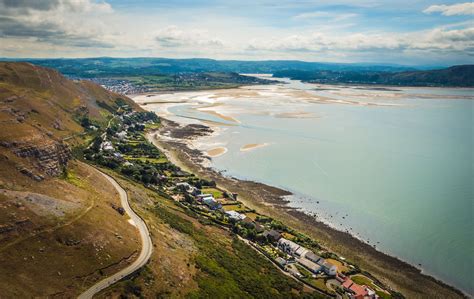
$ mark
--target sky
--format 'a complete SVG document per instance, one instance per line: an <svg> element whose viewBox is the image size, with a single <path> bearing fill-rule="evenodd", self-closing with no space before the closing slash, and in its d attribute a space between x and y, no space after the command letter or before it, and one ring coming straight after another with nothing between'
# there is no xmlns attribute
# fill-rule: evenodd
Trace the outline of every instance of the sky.
<svg viewBox="0 0 474 299"><path fill-rule="evenodd" d="M138 57L201 58L252 60L284 59L329 62L352 62L409 65L439 65L474 64L474 2L407 0L390 1L380 0L273 0L241 0L237 1L211 0L0 0L0 57L43 58L68 57Z"/></svg>

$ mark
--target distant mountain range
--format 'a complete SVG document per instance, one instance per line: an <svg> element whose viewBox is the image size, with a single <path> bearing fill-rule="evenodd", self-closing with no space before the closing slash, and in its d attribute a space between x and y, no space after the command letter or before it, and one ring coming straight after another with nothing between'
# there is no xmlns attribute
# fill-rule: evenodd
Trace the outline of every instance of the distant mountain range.
<svg viewBox="0 0 474 299"><path fill-rule="evenodd" d="M385 71L390 72L416 70L415 68L403 66L389 65L353 64L309 62L290 60L247 61L227 60L199 59L198 58L188 59L146 58L105 58L63 59L21 59L35 64L57 69L62 73L68 76L79 76L84 78L99 77L107 77L121 75L125 74L130 75L145 75L168 74L191 72L225 72L248 73L272 73L283 70L291 70L314 71L321 70L344 71Z"/></svg>
<svg viewBox="0 0 474 299"><path fill-rule="evenodd" d="M248 61L201 59L134 58L104 58L64 59L22 59L25 61L56 69L66 76L73 78L114 78L136 76L164 75L190 73L220 72L231 73L270 73L277 77L287 77L311 82L330 83L379 84L410 86L473 86L473 65L454 66L449 68L436 70L428 67L415 68L406 66L353 63L325 63L288 60Z"/></svg>
<svg viewBox="0 0 474 299"><path fill-rule="evenodd" d="M354 71L314 71L292 70L284 70L275 72L273 77L287 77L293 79L317 83L335 83L358 84L374 84L387 85L410 86L435 86L470 87L474 87L474 65L461 65L437 70L415 71L389 72L383 71L382 72Z"/></svg>

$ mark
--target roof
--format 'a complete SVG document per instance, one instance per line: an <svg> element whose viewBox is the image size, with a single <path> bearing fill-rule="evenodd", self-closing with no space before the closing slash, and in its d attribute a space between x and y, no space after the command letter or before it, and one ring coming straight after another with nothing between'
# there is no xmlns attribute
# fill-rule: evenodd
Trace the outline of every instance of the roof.
<svg viewBox="0 0 474 299"><path fill-rule="evenodd" d="M350 287L349 289L357 296L364 296L368 295L367 288L366 286L361 286L355 283L353 283Z"/></svg>
<svg viewBox="0 0 474 299"><path fill-rule="evenodd" d="M280 257L278 257L274 260L281 265L285 265L287 261L284 259Z"/></svg>
<svg viewBox="0 0 474 299"><path fill-rule="evenodd" d="M280 238L282 239L279 239L278 244L281 246L289 247L290 250L294 252L300 248L300 245L297 244L291 241L284 238Z"/></svg>
<svg viewBox="0 0 474 299"><path fill-rule="evenodd" d="M312 261L317 263L321 258L321 257L315 254L311 251L307 251L309 252L306 252L305 257L306 258Z"/></svg>
<svg viewBox="0 0 474 299"><path fill-rule="evenodd" d="M365 285L363 286L357 284L352 281L351 279L347 278L346 281L343 282L342 286L346 289L350 290L356 296L363 296L361 297L368 295L368 289Z"/></svg>
<svg viewBox="0 0 474 299"><path fill-rule="evenodd" d="M267 237L269 236L275 240L279 241L278 240L282 237L281 236L280 232L277 231L272 229L273 230L268 230L263 233L263 236Z"/></svg>
<svg viewBox="0 0 474 299"><path fill-rule="evenodd" d="M299 258L301 259L297 259L298 263L299 263L313 272L317 272L321 270L321 266L309 260L304 258Z"/></svg>
<svg viewBox="0 0 474 299"><path fill-rule="evenodd" d="M331 269L332 267L336 267L336 266L329 262L328 263L325 259L322 263L321 260L317 263L319 264L323 267L327 269Z"/></svg>
<svg viewBox="0 0 474 299"><path fill-rule="evenodd" d="M349 278L345 280L342 284L343 287L347 289L351 288L350 287L354 282L350 279Z"/></svg>
<svg viewBox="0 0 474 299"><path fill-rule="evenodd" d="M239 213L235 211L231 210L232 211L226 211L225 214L227 215L231 218L242 220L242 219L246 218L246 216Z"/></svg>

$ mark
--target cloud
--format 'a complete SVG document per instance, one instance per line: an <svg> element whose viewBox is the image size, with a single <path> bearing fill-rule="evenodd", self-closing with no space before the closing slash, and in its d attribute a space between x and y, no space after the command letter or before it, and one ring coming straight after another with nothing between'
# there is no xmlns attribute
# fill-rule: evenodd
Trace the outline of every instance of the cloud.
<svg viewBox="0 0 474 299"><path fill-rule="evenodd" d="M405 51L428 51L443 52L448 54L451 52L463 52L468 55L474 55L474 28L469 28L453 30L448 30L441 28L431 30L409 33L388 34L384 33L358 33L341 35L316 32L292 35L280 38L276 38L268 40L254 40L247 46L247 51L285 52L294 52L319 54L336 53L336 52L348 54L348 53L367 54L375 52L379 52L383 53L384 51L397 52L402 56Z"/></svg>
<svg viewBox="0 0 474 299"><path fill-rule="evenodd" d="M109 14L113 12L111 6L105 2L98 2L91 0L53 0L49 1L37 0L0 0L0 37L6 39L16 38L33 39L39 42L48 43L55 45L66 45L72 47L87 47L112 48L112 44L103 40L103 34L102 30L106 25L100 19L101 16Z"/></svg>
<svg viewBox="0 0 474 299"><path fill-rule="evenodd" d="M154 37L155 40L160 46L168 48L183 47L223 47L223 42L216 38L211 36L207 31L203 30L194 29L190 30L184 30L180 29L176 26L169 26L157 32Z"/></svg>
<svg viewBox="0 0 474 299"><path fill-rule="evenodd" d="M350 13L337 13L322 11L314 11L312 12L308 12L299 14L293 17L293 19L301 20L322 19L326 20L331 19L334 21L340 21L352 18L358 16L358 14Z"/></svg>
<svg viewBox="0 0 474 299"><path fill-rule="evenodd" d="M437 12L441 13L441 14L446 16L463 15L474 15L474 3L472 2L467 2L465 3L461 3L450 5L434 5L430 6L424 10L423 11L424 13L429 14Z"/></svg>

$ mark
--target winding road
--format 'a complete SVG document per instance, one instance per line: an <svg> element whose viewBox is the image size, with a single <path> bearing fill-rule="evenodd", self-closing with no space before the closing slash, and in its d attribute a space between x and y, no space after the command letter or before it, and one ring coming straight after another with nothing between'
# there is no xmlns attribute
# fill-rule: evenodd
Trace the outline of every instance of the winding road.
<svg viewBox="0 0 474 299"><path fill-rule="evenodd" d="M142 248L139 257L130 265L116 273L98 282L80 295L77 297L80 299L87 299L91 298L96 294L106 288L145 265L151 256L153 247L148 229L145 223L131 208L128 201L128 196L126 192L117 182L117 181L110 176L98 170L115 188L118 192L120 196L121 204L125 211L129 216L139 231L142 243Z"/></svg>

